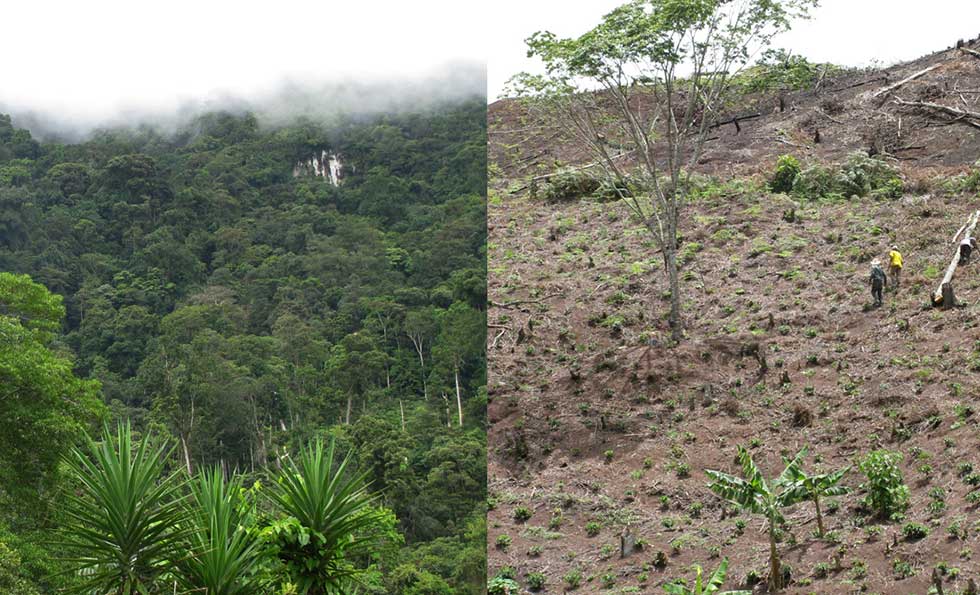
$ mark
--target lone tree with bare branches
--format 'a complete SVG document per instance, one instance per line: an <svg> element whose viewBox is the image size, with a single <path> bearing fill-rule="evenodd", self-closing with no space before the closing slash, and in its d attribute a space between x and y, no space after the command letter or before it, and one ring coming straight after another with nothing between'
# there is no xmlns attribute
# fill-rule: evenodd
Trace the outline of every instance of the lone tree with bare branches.
<svg viewBox="0 0 980 595"><path fill-rule="evenodd" d="M633 0L608 13L596 27L579 37L563 39L550 32L537 32L527 39L529 57L540 57L546 68L545 75L519 74L511 80L510 92L526 100L529 108L569 131L592 152L601 178L648 228L663 255L671 299L669 322L673 341L679 342L683 337L677 256L679 215L691 191L691 173L700 158L712 123L719 117L731 91L734 76L779 33L788 30L793 19L805 17L818 0Z"/></svg>

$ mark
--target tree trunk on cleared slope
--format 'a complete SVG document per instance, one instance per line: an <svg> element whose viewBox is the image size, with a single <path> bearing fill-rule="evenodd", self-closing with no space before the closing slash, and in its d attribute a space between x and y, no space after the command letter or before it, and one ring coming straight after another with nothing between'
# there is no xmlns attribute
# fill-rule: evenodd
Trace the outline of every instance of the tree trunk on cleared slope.
<svg viewBox="0 0 980 595"><path fill-rule="evenodd" d="M954 239L954 254L943 278L934 294L933 298L934 302L938 302L942 300L944 308L949 308L956 304L946 302L953 301L952 283L960 257L958 235ZM963 233L964 237L970 237L980 217L980 211L976 211L970 217ZM948 291L944 294L943 287L948 284Z"/></svg>

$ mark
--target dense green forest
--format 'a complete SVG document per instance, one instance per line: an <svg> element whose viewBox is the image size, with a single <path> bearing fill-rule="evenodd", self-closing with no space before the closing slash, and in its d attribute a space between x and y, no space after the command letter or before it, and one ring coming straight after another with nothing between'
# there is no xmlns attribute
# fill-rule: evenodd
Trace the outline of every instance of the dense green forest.
<svg viewBox="0 0 980 595"><path fill-rule="evenodd" d="M427 594L480 593L485 587L485 510L486 108L483 98L386 115L332 117L328 122L299 118L288 126L269 129L252 113L206 112L173 132L148 126L102 130L77 143L42 142L0 114L0 417L0 592L34 594L80 584L64 551L59 529L70 521L62 504L79 490L67 453L107 427L128 419L136 441L152 435L163 445L164 473L190 477L215 468L243 495L263 490L311 444L329 440L380 497L375 504L392 519L386 547L350 561L371 571L361 576L363 593ZM301 164L325 155L336 156L340 183ZM274 583L275 563L269 562L268 579Z"/></svg>

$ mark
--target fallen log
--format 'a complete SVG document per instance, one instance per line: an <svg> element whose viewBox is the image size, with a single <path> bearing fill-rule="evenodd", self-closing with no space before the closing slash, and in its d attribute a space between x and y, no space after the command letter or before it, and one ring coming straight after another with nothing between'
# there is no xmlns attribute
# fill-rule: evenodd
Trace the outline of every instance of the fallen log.
<svg viewBox="0 0 980 595"><path fill-rule="evenodd" d="M933 302L936 303L942 302L943 309L948 309L955 306L955 298L953 290L952 283L959 261L959 243L954 240L954 255L939 286L933 296ZM961 230L965 237L970 237L980 218L980 209L972 214L968 220L964 230ZM959 231L955 237L960 237Z"/></svg>
<svg viewBox="0 0 980 595"><path fill-rule="evenodd" d="M928 73L942 65L941 63L929 67L917 72L894 84L879 90L872 95L872 98L876 98L887 94L900 88L906 84Z"/></svg>
<svg viewBox="0 0 980 595"><path fill-rule="evenodd" d="M887 82L888 78L887 76L883 76L852 84L839 88L830 90L829 92L834 93L858 87L877 82L883 81Z"/></svg>
<svg viewBox="0 0 980 595"><path fill-rule="evenodd" d="M957 243L961 233L963 232L966 227L965 223L954 235L952 239L952 242Z"/></svg>
<svg viewBox="0 0 980 595"><path fill-rule="evenodd" d="M742 121L749 120L761 117L764 114L758 113L743 116L737 116L724 121L716 122L710 125L709 129L717 128L729 124L734 124L736 129L736 135L742 131L739 122Z"/></svg>
<svg viewBox="0 0 980 595"><path fill-rule="evenodd" d="M954 121L961 121L974 127L980 128L980 113L962 110L948 106L931 102L911 101L907 101L900 98L895 98L894 102L899 106L908 107L915 107L929 109L936 111L942 112L955 117Z"/></svg>
<svg viewBox="0 0 980 595"><path fill-rule="evenodd" d="M977 58L980 58L980 52L964 47L960 47L959 49L964 52L973 56Z"/></svg>

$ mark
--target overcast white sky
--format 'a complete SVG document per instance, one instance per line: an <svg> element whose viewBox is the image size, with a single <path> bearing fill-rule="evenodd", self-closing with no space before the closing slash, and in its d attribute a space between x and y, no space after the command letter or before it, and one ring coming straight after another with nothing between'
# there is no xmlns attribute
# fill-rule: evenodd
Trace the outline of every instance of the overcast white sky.
<svg viewBox="0 0 980 595"><path fill-rule="evenodd" d="M777 39L774 45L790 49L812 60L864 67L876 59L886 64L915 58L951 46L960 38L973 38L980 35L980 0L823 0L810 21L797 23L794 30ZM598 23L602 16L624 2L620 0L590 0L586 3L563 0L499 0L492 2L493 10L488 12L488 26L491 31L488 73L488 97L491 101L497 98L509 77L520 71L536 71L540 65L526 58L525 38L537 30L550 30L563 37L579 35Z"/></svg>
<svg viewBox="0 0 980 595"><path fill-rule="evenodd" d="M311 82L426 77L459 62L488 63L488 95L495 99L511 74L537 66L526 58L524 39L533 32L545 28L565 36L583 33L622 0L418 0L411 2L388 0L152 0L37 0L4 3L0 52L0 106L26 108L64 120L109 120L126 111L141 112L166 111L186 102L197 103L224 96L247 97L275 91L285 81ZM865 66L874 58L886 63L913 58L980 34L980 1L964 0L824 0L811 21L801 23L776 43L819 61Z"/></svg>
<svg viewBox="0 0 980 595"><path fill-rule="evenodd" d="M323 82L348 78L359 80L423 77L431 75L450 63L486 61L485 28L477 25L483 4L474 0L422 0L409 2L370 0L152 0L27 0L4 2L0 17L0 105L21 107L83 120L110 118L121 111L168 110L188 100L197 103L220 95L247 96L273 91L283 80Z"/></svg>

